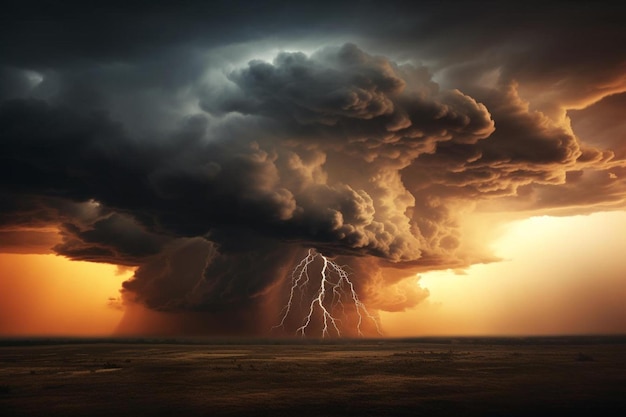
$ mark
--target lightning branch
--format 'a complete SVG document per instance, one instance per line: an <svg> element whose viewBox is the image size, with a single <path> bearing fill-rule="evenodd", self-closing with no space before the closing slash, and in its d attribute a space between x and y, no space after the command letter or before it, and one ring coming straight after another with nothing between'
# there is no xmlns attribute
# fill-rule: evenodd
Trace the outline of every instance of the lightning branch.
<svg viewBox="0 0 626 417"><path fill-rule="evenodd" d="M295 304L306 305L305 313L301 326L297 328L296 333L304 337L311 326L311 322L317 313L321 318L322 326L322 338L333 336L341 337L343 325L341 318L346 317L350 310L356 312L356 331L359 336L363 336L362 327L366 319L373 322L378 333L382 334L377 320L360 300L345 266L340 265L313 249L309 249L307 255L296 265L291 274L291 284L288 301L281 312L281 320L274 328L285 328L285 322L295 308ZM323 263L319 276L314 276L310 270L313 262L319 259ZM316 287L311 291L309 287L317 282ZM310 293L314 293L309 299L304 299Z"/></svg>

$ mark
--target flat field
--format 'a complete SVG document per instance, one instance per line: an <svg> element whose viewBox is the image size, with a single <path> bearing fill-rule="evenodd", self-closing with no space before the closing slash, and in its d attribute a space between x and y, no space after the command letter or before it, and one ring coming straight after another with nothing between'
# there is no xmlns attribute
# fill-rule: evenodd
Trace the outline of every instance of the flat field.
<svg viewBox="0 0 626 417"><path fill-rule="evenodd" d="M96 341L46 342L0 341L0 415L9 416L337 416L552 416L560 415L626 416L626 340L594 338L540 338L536 339L458 339L315 341L302 342L266 341L192 343L159 341Z"/></svg>

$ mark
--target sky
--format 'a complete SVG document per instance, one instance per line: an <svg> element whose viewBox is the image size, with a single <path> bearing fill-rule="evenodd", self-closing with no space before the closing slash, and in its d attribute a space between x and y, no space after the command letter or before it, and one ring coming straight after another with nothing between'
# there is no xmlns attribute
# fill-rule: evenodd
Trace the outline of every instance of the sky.
<svg viewBox="0 0 626 417"><path fill-rule="evenodd" d="M626 332L626 261L620 251L626 244L626 60L618 46L626 44L625 6L587 2L388 2L179 1L174 5L163 2L9 2L0 24L0 336L57 335L69 336L130 335L246 336L262 337L586 334L622 334Z"/></svg>

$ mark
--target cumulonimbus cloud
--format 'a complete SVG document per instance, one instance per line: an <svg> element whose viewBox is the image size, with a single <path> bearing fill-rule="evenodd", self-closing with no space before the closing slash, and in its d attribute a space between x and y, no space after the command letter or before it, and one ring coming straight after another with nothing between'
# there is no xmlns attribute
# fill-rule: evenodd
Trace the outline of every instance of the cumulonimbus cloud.
<svg viewBox="0 0 626 417"><path fill-rule="evenodd" d="M85 54L84 60L63 61L66 52L33 54L24 56L13 46L1 46L13 63L0 69L0 186L0 225L4 228L54 226L61 232L53 250L74 259L138 266L135 276L123 285L126 299L160 311L220 311L254 305L280 283L299 251L310 246L328 255L341 256L361 277L355 284L374 308L397 311L419 303L428 293L414 288L391 294L406 274L389 271L460 267L492 259L487 254L467 249L461 231L460 208L494 200L518 209L612 203L624 200L624 155L578 137L565 120L548 113L561 102L579 105L594 94L553 89L534 106L520 92L540 89L543 84L528 87L536 64L515 70L518 60L494 46L484 52L481 63L459 52L452 63L438 62L446 83L436 82L429 67L367 52L352 43L323 47L312 53L279 51L271 62L258 59L225 70L219 82L203 79L203 61L190 51L209 44L195 38L174 54L169 47L152 54L149 41L132 38L141 53L128 49ZM191 63L171 69L171 57L189 58ZM580 187L599 186L592 199ZM424 16L438 16L441 11L433 5ZM598 83L618 79L611 70ZM152 124L171 128L153 135ZM424 54L436 58L439 50L423 48ZM186 15L190 27L198 28L198 20ZM535 48L544 55L553 49L546 45ZM402 42L393 42L394 51L404 51ZM67 50L85 49L77 40ZM456 15L458 32L467 28ZM467 50L478 51L472 36ZM181 38L191 39L186 30L180 29ZM432 45L447 45L439 36ZM580 78L568 76L567 86Z"/></svg>

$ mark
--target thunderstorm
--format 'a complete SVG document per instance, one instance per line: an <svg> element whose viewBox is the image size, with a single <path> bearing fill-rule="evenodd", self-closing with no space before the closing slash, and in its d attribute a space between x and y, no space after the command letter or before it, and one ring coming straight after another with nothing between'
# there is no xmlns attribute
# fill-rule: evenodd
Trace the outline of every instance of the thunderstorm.
<svg viewBox="0 0 626 417"><path fill-rule="evenodd" d="M307 254L293 270L291 274L291 286L288 300L281 312L282 317L279 324L271 329L285 328L287 318L294 309L295 302L306 306L302 325L296 329L296 333L304 337L310 327L315 313L321 315L322 325L321 338L332 336L342 337L342 322L341 317L346 317L349 311L354 312L356 316L355 331L360 336L364 336L362 328L365 320L371 320L374 324L377 332L382 335L377 318L371 314L359 299L346 267L340 265L313 249L309 249ZM309 299L305 300L311 282L313 274L309 270L311 266L318 258L322 264L319 277L315 281L319 280ZM296 297L299 292L299 301Z"/></svg>

